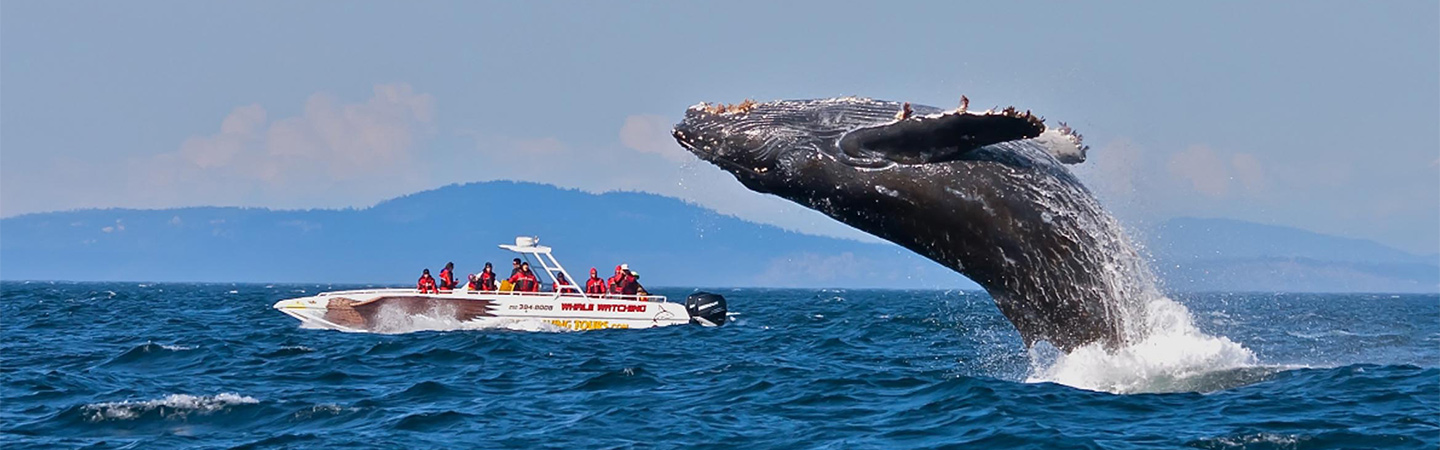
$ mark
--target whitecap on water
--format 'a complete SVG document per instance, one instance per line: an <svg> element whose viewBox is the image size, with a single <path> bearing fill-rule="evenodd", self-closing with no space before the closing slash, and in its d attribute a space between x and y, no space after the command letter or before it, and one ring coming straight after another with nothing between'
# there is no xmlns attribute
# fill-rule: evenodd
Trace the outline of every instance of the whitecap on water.
<svg viewBox="0 0 1440 450"><path fill-rule="evenodd" d="M296 412L292 416L297 419L310 419L318 416L322 417L329 416L336 416L349 409L336 404L327 404L316 405Z"/></svg>
<svg viewBox="0 0 1440 450"><path fill-rule="evenodd" d="M133 420L153 411L168 419L176 419L183 418L190 414L207 415L235 405L259 403L257 399L233 393L222 393L212 396L198 396L183 394L173 394L160 399L144 401L127 401L90 404L83 407L86 419L93 422L109 420Z"/></svg>
<svg viewBox="0 0 1440 450"><path fill-rule="evenodd" d="M1206 444L1213 443L1226 448L1250 448L1254 447L1273 448L1295 448L1307 438L1296 435L1288 435L1269 433L1258 433L1244 435L1209 439L1192 444ZM1209 447L1206 445L1195 445L1199 447Z"/></svg>

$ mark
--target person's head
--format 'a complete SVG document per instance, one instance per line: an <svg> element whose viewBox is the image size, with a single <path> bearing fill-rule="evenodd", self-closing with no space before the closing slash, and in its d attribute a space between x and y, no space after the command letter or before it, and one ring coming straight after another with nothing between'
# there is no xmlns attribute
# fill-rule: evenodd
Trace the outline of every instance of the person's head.
<svg viewBox="0 0 1440 450"><path fill-rule="evenodd" d="M483 269L483 272L492 272L493 270L492 264L490 262L486 262Z"/></svg>
<svg viewBox="0 0 1440 450"><path fill-rule="evenodd" d="M596 268L592 267L591 269L590 267L590 276L593 277L598 277L598 272Z"/></svg>
<svg viewBox="0 0 1440 450"><path fill-rule="evenodd" d="M423 270L422 275L430 275L430 272L428 268L427 268Z"/></svg>
<svg viewBox="0 0 1440 450"><path fill-rule="evenodd" d="M624 269L624 265L616 265L614 273L618 275L623 274Z"/></svg>
<svg viewBox="0 0 1440 450"><path fill-rule="evenodd" d="M454 265L453 262L447 262L446 266L444 267L447 269L453 269Z"/></svg>
<svg viewBox="0 0 1440 450"><path fill-rule="evenodd" d="M564 274L562 273L557 273L557 279L563 282L567 280Z"/></svg>
<svg viewBox="0 0 1440 450"><path fill-rule="evenodd" d="M520 266L521 270L525 272L530 272L530 266L527 261L526 263L521 263Z"/></svg>
<svg viewBox="0 0 1440 450"><path fill-rule="evenodd" d="M512 265L516 267L518 267L522 266L522 262L520 258L514 258L512 261Z"/></svg>

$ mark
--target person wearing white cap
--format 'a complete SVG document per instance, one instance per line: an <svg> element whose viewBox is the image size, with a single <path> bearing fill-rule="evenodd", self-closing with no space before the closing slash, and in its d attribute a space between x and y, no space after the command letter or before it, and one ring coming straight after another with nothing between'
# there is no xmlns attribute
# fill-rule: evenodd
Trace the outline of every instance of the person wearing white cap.
<svg viewBox="0 0 1440 450"><path fill-rule="evenodd" d="M630 296L637 295L640 287L639 283L636 280L637 276L635 272L628 269L624 271L624 275L620 282L620 294Z"/></svg>

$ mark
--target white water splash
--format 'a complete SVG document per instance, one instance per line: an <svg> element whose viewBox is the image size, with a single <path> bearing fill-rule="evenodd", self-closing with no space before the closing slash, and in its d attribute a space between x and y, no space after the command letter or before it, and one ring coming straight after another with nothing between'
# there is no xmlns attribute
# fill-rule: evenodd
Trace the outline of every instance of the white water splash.
<svg viewBox="0 0 1440 450"><path fill-rule="evenodd" d="M1240 384L1263 373L1244 372L1236 376L1222 376L1223 381L1206 377L1257 367L1257 361L1252 351L1227 338L1208 335L1195 327L1190 313L1184 306L1168 298L1157 298L1146 305L1145 323L1146 337L1131 345L1108 352L1098 343L1079 348L1068 354L1061 354L1046 363L1044 355L1033 355L1035 363L1027 382L1052 382L1083 389L1119 393L1163 392L1218 389L1230 384Z"/></svg>
<svg viewBox="0 0 1440 450"><path fill-rule="evenodd" d="M1163 294L1155 276L1143 256L1143 249L1130 240L1125 229L1057 160L1040 156L1033 146L1005 143L995 145L1020 154L1028 153L1037 166L1037 173L1047 172L1052 175L1016 180L1012 185L1040 209L1046 222L1069 221L1071 226L1055 228L1073 242L1090 242L1093 246L1073 256L1088 261L1082 266L1098 269L1100 273L1086 273L1082 275L1096 278L1094 297L1109 299L1105 304L1107 316L1118 319L1118 331L1127 345L1107 351L1101 343L1093 343L1062 355L1051 346L1049 355L1032 348L1031 369L1026 382L1052 382L1083 389L1119 393L1205 391L1228 388L1253 382L1273 372L1276 368L1260 367L1253 352L1228 338L1206 334L1197 327L1189 310ZM1038 142L1043 148L1056 142Z"/></svg>
<svg viewBox="0 0 1440 450"><path fill-rule="evenodd" d="M212 396L196 396L184 394L173 394L158 400L109 402L84 405L85 419L92 422L111 420L132 420L152 411L156 411L167 419L177 419L186 417L190 414L207 415L234 405L259 403L257 399L232 393L223 393Z"/></svg>

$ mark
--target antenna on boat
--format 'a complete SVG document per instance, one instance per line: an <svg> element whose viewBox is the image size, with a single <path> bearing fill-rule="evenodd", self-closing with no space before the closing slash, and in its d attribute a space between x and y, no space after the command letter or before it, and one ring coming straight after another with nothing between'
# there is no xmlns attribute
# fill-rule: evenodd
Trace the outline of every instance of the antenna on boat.
<svg viewBox="0 0 1440 450"><path fill-rule="evenodd" d="M562 274L568 283L561 286L562 290L567 287L577 292L583 292L582 288L575 284L574 278L564 269L553 255L550 247L538 245L539 240L538 236L516 236L514 245L500 244L500 248L522 254L526 261L530 261L532 255L536 259L532 263L541 267L553 285L558 281L556 274Z"/></svg>

